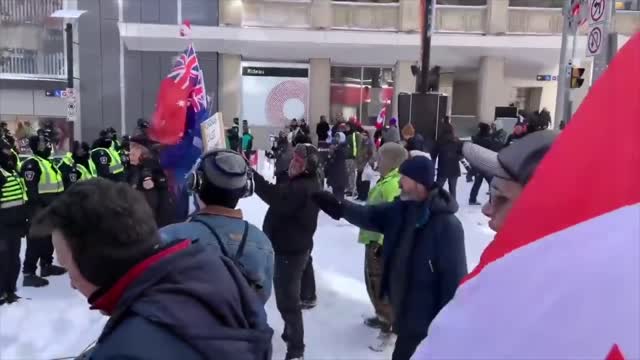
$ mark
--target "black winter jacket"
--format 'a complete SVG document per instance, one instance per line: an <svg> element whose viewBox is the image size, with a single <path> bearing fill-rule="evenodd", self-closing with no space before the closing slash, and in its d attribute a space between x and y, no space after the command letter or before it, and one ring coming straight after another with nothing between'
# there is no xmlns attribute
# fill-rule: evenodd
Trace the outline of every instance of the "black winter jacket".
<svg viewBox="0 0 640 360"><path fill-rule="evenodd" d="M271 358L271 344L272 332L267 323L264 308L254 292L230 259L222 257L202 244L195 242L187 247L155 261L130 283L119 299L92 353L83 357L93 360L128 359L147 360L184 360L217 359L266 360ZM168 245L164 250L182 246L183 240Z"/></svg>
<svg viewBox="0 0 640 360"><path fill-rule="evenodd" d="M319 209L311 198L311 194L320 191L321 187L317 174L308 174L296 177L283 184L273 185L266 181L263 177L254 173L255 192L269 207L264 219L263 230L271 241L276 255L283 254L291 255L304 253L313 249L313 237L317 228L317 224Z"/></svg>
<svg viewBox="0 0 640 360"><path fill-rule="evenodd" d="M146 159L139 165L130 167L128 173L128 179L129 183L142 193L153 212L156 223L159 228L175 222L176 218L175 201L169 188L166 175L159 162L154 159ZM149 189L144 189L144 180L150 177L153 183L153 188Z"/></svg>
<svg viewBox="0 0 640 360"><path fill-rule="evenodd" d="M318 141L327 141L329 134L330 129L330 125L326 122L319 122L317 125L316 129L316 133L318 137Z"/></svg>
<svg viewBox="0 0 640 360"><path fill-rule="evenodd" d="M336 146L330 153L325 171L328 185L332 187L346 188L348 181L348 173L346 163L349 149L346 143L344 143Z"/></svg>
<svg viewBox="0 0 640 360"><path fill-rule="evenodd" d="M452 177L457 177L461 176L460 166L459 162L462 158L460 141L450 140L448 141L439 141L436 146L432 154L432 158L435 165L437 159L438 171L437 173L438 177L443 177L447 178Z"/></svg>
<svg viewBox="0 0 640 360"><path fill-rule="evenodd" d="M364 229L384 234L383 255L384 267L381 296L388 296L394 312L394 328L398 333L424 337L432 320L453 296L460 282L467 273L463 226L454 214L458 209L457 203L444 191L435 189L424 203L396 200L391 203L369 206L363 206L344 201L344 218L351 223Z"/></svg>

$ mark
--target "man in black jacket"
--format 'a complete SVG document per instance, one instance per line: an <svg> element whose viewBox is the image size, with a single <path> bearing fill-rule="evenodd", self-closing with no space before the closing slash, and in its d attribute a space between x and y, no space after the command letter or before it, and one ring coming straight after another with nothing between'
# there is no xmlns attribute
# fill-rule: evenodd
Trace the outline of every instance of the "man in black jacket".
<svg viewBox="0 0 640 360"><path fill-rule="evenodd" d="M340 201L327 192L313 194L314 199L324 211L336 220L343 218L360 228L384 234L382 254L384 263L380 297L388 297L392 306L394 318L393 330L398 334L392 360L409 360L419 343L426 337L430 323L453 296L458 285L467 272L463 227L455 215L458 204L443 190L434 184L434 167L427 157L417 156L405 161L400 168L402 192L400 198L391 203L363 206L347 201Z"/></svg>
<svg viewBox="0 0 640 360"><path fill-rule="evenodd" d="M140 194L126 184L116 183L102 179L93 179L75 185L53 203L36 219L32 230L41 234L52 233L55 247L61 262L68 267L72 286L88 299L92 309L99 310L110 317L91 354L84 357L92 360L125 359L174 360L219 359L270 360L272 331L267 324L265 312L260 301L232 260L221 255L198 241L182 240L162 245L150 209Z"/></svg>
<svg viewBox="0 0 640 360"><path fill-rule="evenodd" d="M479 123L478 127L479 129L478 133L472 137L472 142L481 147L494 151L499 151L500 146L493 138L491 134L491 128L489 124L485 123ZM491 177L487 174L483 173L480 169L472 168L475 175L475 179L470 194L469 205L481 205L477 200L477 196L484 180L490 185Z"/></svg>
<svg viewBox="0 0 640 360"><path fill-rule="evenodd" d="M318 161L318 150L311 144L298 144L295 149L289 168L289 182L277 185L270 184L259 174L254 174L255 192L269 207L264 221L263 230L272 242L275 254L274 285L277 306L285 323L285 328L282 337L288 346L286 360L302 358L304 353L304 331L300 300L303 274L308 263L313 243L313 236L316 230L319 210L310 195L321 190L317 173Z"/></svg>
<svg viewBox="0 0 640 360"><path fill-rule="evenodd" d="M320 143L326 143L329 136L330 128L329 122L328 124L325 114L320 117L320 121L317 125L316 128L316 132L318 139L318 145L320 148Z"/></svg>

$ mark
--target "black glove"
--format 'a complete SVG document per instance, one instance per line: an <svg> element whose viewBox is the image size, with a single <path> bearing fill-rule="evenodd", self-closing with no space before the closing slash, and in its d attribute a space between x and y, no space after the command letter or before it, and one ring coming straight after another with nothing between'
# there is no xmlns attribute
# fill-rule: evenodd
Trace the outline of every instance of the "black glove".
<svg viewBox="0 0 640 360"><path fill-rule="evenodd" d="M343 207L340 201L332 194L328 192L317 192L312 194L312 199L318 206L322 210L335 220L340 220L343 216Z"/></svg>

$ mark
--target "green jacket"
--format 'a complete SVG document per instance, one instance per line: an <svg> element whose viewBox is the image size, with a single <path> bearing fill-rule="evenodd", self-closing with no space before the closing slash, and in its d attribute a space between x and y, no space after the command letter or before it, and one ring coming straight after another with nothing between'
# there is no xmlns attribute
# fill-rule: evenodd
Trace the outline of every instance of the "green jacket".
<svg viewBox="0 0 640 360"><path fill-rule="evenodd" d="M400 186L400 174L397 168L390 172L383 178L381 178L375 186L369 193L367 205L373 205L383 203L391 202L401 193ZM363 230L361 230L359 234L359 242L367 245L373 243L383 244L383 235L379 233Z"/></svg>

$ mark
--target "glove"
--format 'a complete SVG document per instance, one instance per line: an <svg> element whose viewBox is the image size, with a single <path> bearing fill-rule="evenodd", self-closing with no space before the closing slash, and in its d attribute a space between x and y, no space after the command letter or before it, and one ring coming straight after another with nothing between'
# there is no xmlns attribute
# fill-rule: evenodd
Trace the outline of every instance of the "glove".
<svg viewBox="0 0 640 360"><path fill-rule="evenodd" d="M322 210L335 220L340 220L343 216L343 207L341 202L332 194L328 192L317 192L312 194L312 199L318 206Z"/></svg>

